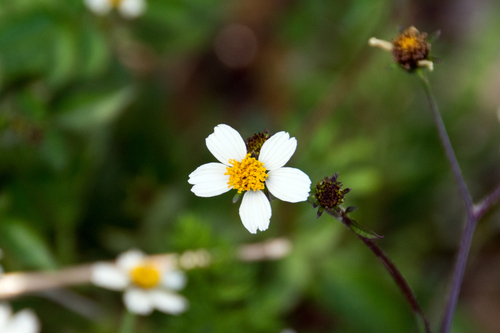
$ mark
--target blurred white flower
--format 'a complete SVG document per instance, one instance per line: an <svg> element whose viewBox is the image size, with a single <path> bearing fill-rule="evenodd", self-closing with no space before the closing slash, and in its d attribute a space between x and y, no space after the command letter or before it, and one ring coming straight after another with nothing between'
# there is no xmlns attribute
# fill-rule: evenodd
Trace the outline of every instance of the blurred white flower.
<svg viewBox="0 0 500 333"><path fill-rule="evenodd" d="M94 284L98 286L113 290L124 291L123 300L127 309L131 312L142 315L148 315L155 309L167 313L175 315L181 314L187 309L189 304L186 298L175 293L173 291L181 290L186 285L186 278L183 272L174 269L170 266L149 260L140 250L129 250L118 257L115 264L105 263L97 263L93 265L91 279Z"/></svg>
<svg viewBox="0 0 500 333"><path fill-rule="evenodd" d="M37 317L33 311L29 309L25 309L13 314L10 305L1 302L0 307L0 333L36 333L40 332L40 325L39 321Z"/></svg>
<svg viewBox="0 0 500 333"><path fill-rule="evenodd" d="M292 329L288 328L287 328L283 330L279 333L296 333L296 331Z"/></svg>
<svg viewBox="0 0 500 333"><path fill-rule="evenodd" d="M146 8L146 4L145 0L84 0L85 5L93 12L98 15L106 15L114 8L118 9L117 10L123 17L131 19L137 17L141 15L145 12Z"/></svg>
<svg viewBox="0 0 500 333"><path fill-rule="evenodd" d="M240 193L245 191L239 211L240 217L244 226L252 233L268 229L272 212L270 203L266 195L262 190L266 187L277 198L284 201L294 203L307 200L310 190L311 180L304 172L295 168L283 167L288 161L296 150L297 142L295 138L290 138L289 133L283 131L277 133L265 141L262 145L257 159L251 156L241 135L231 127L223 123L214 128L214 132L206 138L206 145L209 150L220 163L208 163L199 167L189 175L189 183L193 185L191 192L200 197L210 197L222 194L232 189L236 189Z"/></svg>
<svg viewBox="0 0 500 333"><path fill-rule="evenodd" d="M3 267L4 266L0 265L0 278L2 277L4 270L3 271ZM3 257L3 251L4 250L0 249L0 261Z"/></svg>

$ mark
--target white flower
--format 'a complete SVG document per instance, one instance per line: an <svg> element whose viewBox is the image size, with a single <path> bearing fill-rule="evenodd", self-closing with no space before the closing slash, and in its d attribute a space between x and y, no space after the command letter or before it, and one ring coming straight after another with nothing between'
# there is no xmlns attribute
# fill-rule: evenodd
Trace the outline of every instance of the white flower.
<svg viewBox="0 0 500 333"><path fill-rule="evenodd" d="M85 5L93 12L98 15L105 15L109 13L113 8L116 8L120 14L126 18L132 19L141 15L145 12L146 8L146 4L145 0L84 0Z"/></svg>
<svg viewBox="0 0 500 333"><path fill-rule="evenodd" d="M13 314L11 308L8 304L2 303L0 305L0 333L36 333L40 332L40 325L39 321L37 317L33 311L29 309L25 309Z"/></svg>
<svg viewBox="0 0 500 333"><path fill-rule="evenodd" d="M1 278L4 272L3 267L4 266L0 265L0 278ZM0 259L4 258L3 257L3 251L4 250L0 249Z"/></svg>
<svg viewBox="0 0 500 333"><path fill-rule="evenodd" d="M124 290L123 299L126 306L129 311L137 314L146 315L150 314L154 309L170 314L177 315L185 311L188 307L188 303L187 299L171 291L183 289L186 283L186 278L183 272L175 270L171 267L163 263L150 260L139 250L129 250L118 257L115 264L105 263L97 263L93 265L91 279L94 284L108 289L117 290Z"/></svg>
<svg viewBox="0 0 500 333"><path fill-rule="evenodd" d="M311 180L304 172L295 168L284 167L295 151L297 144L296 138L290 138L289 133L283 131L277 133L265 141L256 160L247 151L246 144L238 132L226 124L220 124L214 128L214 132L206 138L206 144L209 150L220 163L209 163L202 165L190 174L188 182L193 185L191 192L200 197L210 197L222 194L232 189L236 189L239 193L246 191L243 196L239 212L243 225L252 233L268 229L272 213L270 203L266 195L262 190L267 186L268 190L276 197L281 200L293 203L307 200L310 190Z"/></svg>

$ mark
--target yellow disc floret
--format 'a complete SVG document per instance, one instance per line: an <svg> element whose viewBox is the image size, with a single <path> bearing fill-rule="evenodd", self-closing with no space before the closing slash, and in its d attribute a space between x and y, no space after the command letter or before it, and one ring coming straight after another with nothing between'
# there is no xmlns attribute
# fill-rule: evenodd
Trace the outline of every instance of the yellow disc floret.
<svg viewBox="0 0 500 333"><path fill-rule="evenodd" d="M161 276L159 270L155 264L149 263L143 263L133 268L130 272L130 276L134 284L142 288L149 289L157 286L160 281Z"/></svg>
<svg viewBox="0 0 500 333"><path fill-rule="evenodd" d="M426 60L428 62L430 61L429 57L431 45L426 39L428 34L424 33L420 33L416 28L412 26L400 34L392 42L393 47L392 52L394 60L400 64L406 71L412 71L422 66L422 61Z"/></svg>
<svg viewBox="0 0 500 333"><path fill-rule="evenodd" d="M402 49L404 50L408 50L416 47L419 46L419 40L414 36L405 36L399 40L399 44Z"/></svg>
<svg viewBox="0 0 500 333"><path fill-rule="evenodd" d="M122 0L109 0L112 6L112 7L116 8L121 4Z"/></svg>
<svg viewBox="0 0 500 333"><path fill-rule="evenodd" d="M255 191L264 189L264 183L267 177L266 170L263 163L250 156L252 154L247 154L245 158L240 163L232 158L229 162L233 167L227 167L227 171L224 175L229 175L228 187L232 187L240 192L252 190Z"/></svg>

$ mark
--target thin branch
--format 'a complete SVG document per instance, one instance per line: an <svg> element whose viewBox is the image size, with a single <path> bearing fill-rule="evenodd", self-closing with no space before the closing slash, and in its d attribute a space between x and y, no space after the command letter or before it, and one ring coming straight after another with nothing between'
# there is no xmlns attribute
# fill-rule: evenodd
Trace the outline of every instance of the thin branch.
<svg viewBox="0 0 500 333"><path fill-rule="evenodd" d="M470 248L475 228L479 220L487 210L500 200L500 185L479 204L475 206L474 213L468 216L461 240L453 275L453 280L443 318L441 329L440 333L447 333L450 331L454 313L458 300Z"/></svg>
<svg viewBox="0 0 500 333"><path fill-rule="evenodd" d="M500 184L496 189L492 191L489 195L478 204L475 206L475 210L474 213L478 220L489 210L492 206L500 201Z"/></svg>
<svg viewBox="0 0 500 333"><path fill-rule="evenodd" d="M419 305L415 295L414 294L409 285L397 268L387 256L372 240L362 236L357 235L370 249L381 261L400 289L404 295L411 307L413 312L422 318L424 323L425 331L427 333L431 332L429 323L426 318L422 310Z"/></svg>
<svg viewBox="0 0 500 333"><path fill-rule="evenodd" d="M462 236L453 274L453 279L446 306L443 318L440 333L446 333L450 332L452 322L459 296L464 274L470 248L474 232L478 219L473 215L469 215Z"/></svg>
<svg viewBox="0 0 500 333"><path fill-rule="evenodd" d="M461 196L465 206L468 215L471 215L473 210L473 204L471 196L463 177L462 173L444 124L436 102L431 91L430 86L422 71L420 71L419 75L431 109L432 113L440 138L453 173L460 190Z"/></svg>
<svg viewBox="0 0 500 333"><path fill-rule="evenodd" d="M475 229L478 221L484 212L500 198L500 187L484 200L479 208L474 206L470 193L464 180L462 174L459 164L457 160L436 102L434 98L428 81L424 76L423 71L419 71L419 77L423 85L442 144L459 188L467 213L467 219L461 239L453 274L451 287L448 298L441 326L440 333L449 333L461 288L468 257Z"/></svg>
<svg viewBox="0 0 500 333"><path fill-rule="evenodd" d="M424 324L425 330L426 333L430 333L430 325L418 303L416 297L411 288L399 270L383 251L369 238L356 234L368 247L373 252L377 258L379 258L401 291L408 302L413 312L421 318ZM346 225L350 229L351 220L344 212L340 214L334 211L326 209L325 212L338 219Z"/></svg>

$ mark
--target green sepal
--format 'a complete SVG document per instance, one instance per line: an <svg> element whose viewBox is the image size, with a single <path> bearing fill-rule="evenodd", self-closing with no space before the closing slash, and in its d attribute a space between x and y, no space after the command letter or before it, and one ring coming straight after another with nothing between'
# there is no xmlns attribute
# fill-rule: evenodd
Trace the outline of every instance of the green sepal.
<svg viewBox="0 0 500 333"><path fill-rule="evenodd" d="M321 216L323 213L324 212L324 208L323 207L319 207L318 211L317 212L317 218L321 217Z"/></svg>
<svg viewBox="0 0 500 333"><path fill-rule="evenodd" d="M313 205L313 209L314 208L318 207L319 204L317 199L315 195L313 194L312 194L308 197L307 201L312 205Z"/></svg>
<svg viewBox="0 0 500 333"><path fill-rule="evenodd" d="M349 227L352 231L361 236L366 238L373 239L380 239L384 237L382 236L381 236L376 233L370 229L362 225L356 221L351 219L350 218L350 222Z"/></svg>
<svg viewBox="0 0 500 333"><path fill-rule="evenodd" d="M349 207L344 211L347 213L349 213L354 211L358 208L354 206L351 206Z"/></svg>
<svg viewBox="0 0 500 333"><path fill-rule="evenodd" d="M441 30L438 30L430 34L429 35L427 39L427 41L431 44L435 42L441 35Z"/></svg>
<svg viewBox="0 0 500 333"><path fill-rule="evenodd" d="M234 196L232 200L232 203L235 204L239 201L243 194L242 192L240 193L237 192Z"/></svg>

